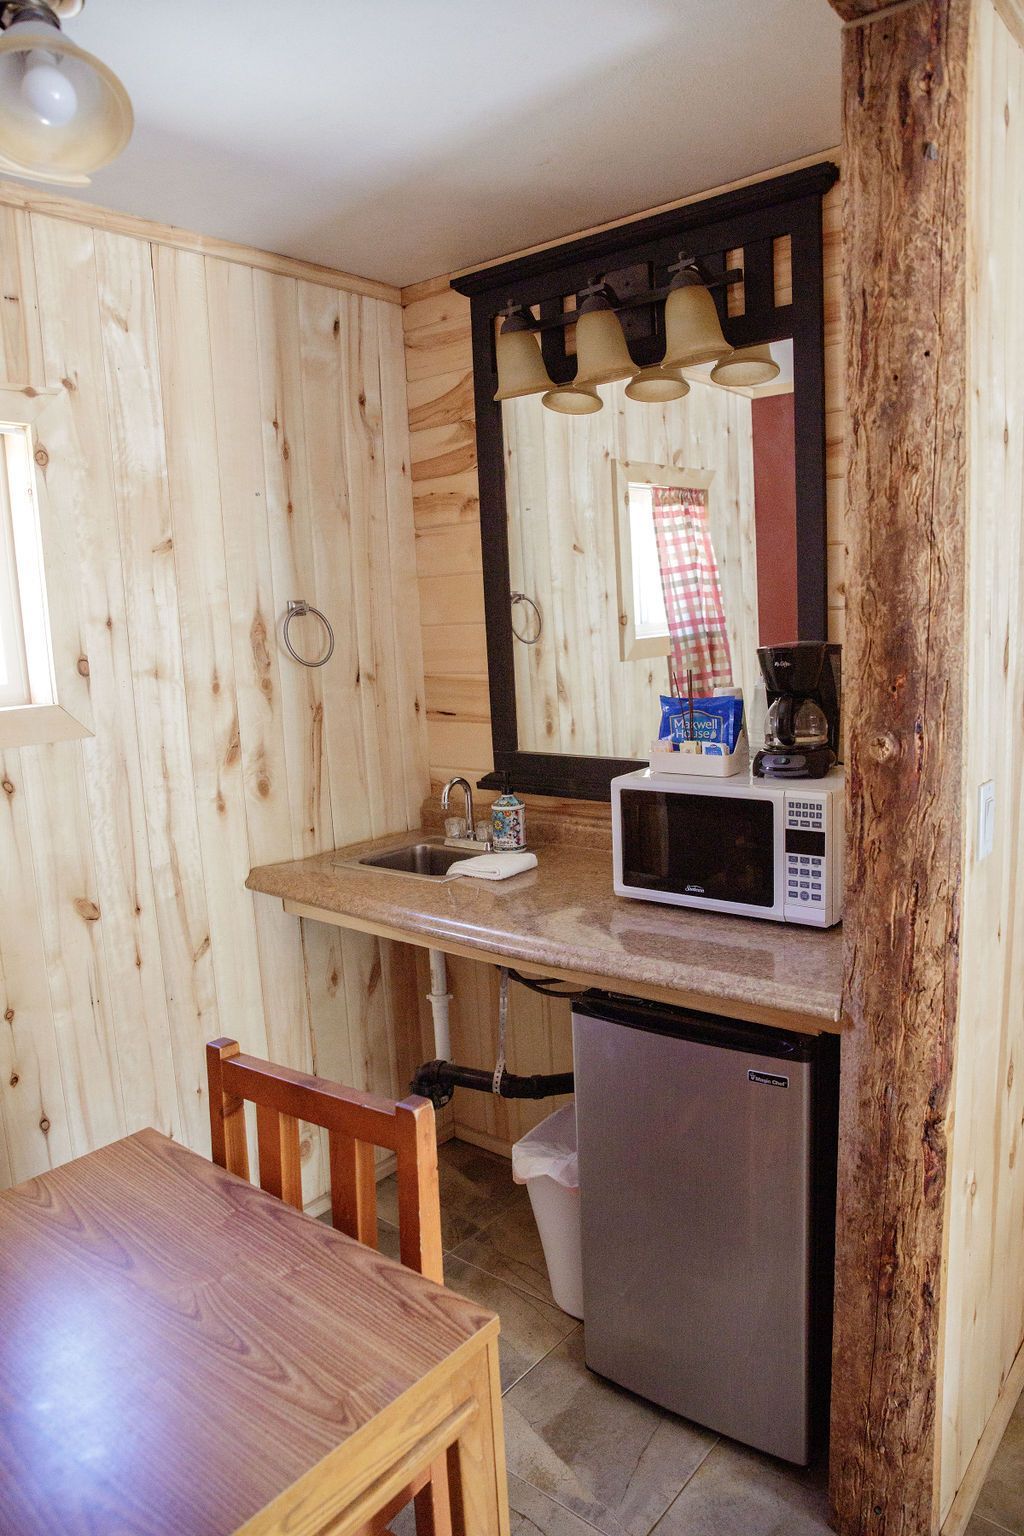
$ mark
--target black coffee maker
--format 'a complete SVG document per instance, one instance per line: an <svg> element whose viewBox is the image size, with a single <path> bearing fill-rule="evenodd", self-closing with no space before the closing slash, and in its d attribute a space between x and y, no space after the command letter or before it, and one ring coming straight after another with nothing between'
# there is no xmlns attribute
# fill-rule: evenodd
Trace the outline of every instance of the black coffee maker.
<svg viewBox="0 0 1024 1536"><path fill-rule="evenodd" d="M758 658L765 681L768 704L764 747L756 753L752 769L755 775L776 778L823 778L838 760L840 752L840 646L819 642L802 641L758 648Z"/></svg>

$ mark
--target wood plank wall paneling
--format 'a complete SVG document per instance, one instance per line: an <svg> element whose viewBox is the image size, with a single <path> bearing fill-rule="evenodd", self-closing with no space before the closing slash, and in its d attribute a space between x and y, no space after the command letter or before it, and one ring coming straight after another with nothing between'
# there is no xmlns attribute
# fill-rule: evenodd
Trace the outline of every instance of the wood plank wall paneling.
<svg viewBox="0 0 1024 1536"><path fill-rule="evenodd" d="M96 730L93 738L2 753L0 779L0 1179L19 1180L147 1124L207 1148L203 1041L220 1033L238 1037L248 1050L386 1092L401 1092L429 1048L414 954L366 936L297 921L243 887L249 867L415 824L428 777L400 311L397 304L230 253L222 259L154 233L152 238L0 201L0 380L64 387L71 407L45 444L47 492L76 537L86 660ZM337 629L336 657L321 672L298 667L281 646L280 622L292 596L322 605ZM326 1188L320 1135L303 1135L307 1200ZM312 620L293 625L296 640L314 651L321 641Z"/></svg>
<svg viewBox="0 0 1024 1536"><path fill-rule="evenodd" d="M1024 1343L1024 1011L1024 864L1024 772L1019 745L1019 724L1024 716L1024 338L1024 281L1019 258L1019 232L1024 226L1024 47L988 0L974 6L971 75L968 319L970 349L967 664L961 960L951 1162L948 1185L941 1437L941 1516L945 1518ZM980 784L992 781L996 791L995 847L986 859L979 858L976 808Z"/></svg>
<svg viewBox="0 0 1024 1536"><path fill-rule="evenodd" d="M420 589L429 765L433 790L457 772L475 780L492 768L473 403L469 300L451 290L447 274L402 290L417 567ZM841 184L825 197L823 211L829 615L830 639L845 639L846 508L845 503L845 373L840 301L842 266ZM492 983L471 979L470 962L453 963L453 1050L460 1061L479 1066L492 1066L496 1051L496 1008ZM511 1138L555 1107L550 1103L510 1106L501 1125L494 1119L496 1107L459 1089L454 1104L456 1133L506 1151ZM543 1061L568 1062L569 1010L565 1002L552 1002L522 1030L517 1022L509 1032L516 1041L518 1071L545 1071ZM780 249L775 281L781 298L788 284L787 251ZM513 989L513 1018L531 1006Z"/></svg>

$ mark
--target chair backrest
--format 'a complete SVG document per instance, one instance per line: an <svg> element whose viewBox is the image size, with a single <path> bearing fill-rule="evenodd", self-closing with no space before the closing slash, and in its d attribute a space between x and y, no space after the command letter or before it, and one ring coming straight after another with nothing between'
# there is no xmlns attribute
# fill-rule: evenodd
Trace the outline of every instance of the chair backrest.
<svg viewBox="0 0 1024 1536"><path fill-rule="evenodd" d="M431 1101L415 1095L398 1102L242 1054L236 1041L222 1037L206 1045L213 1162L248 1180L249 1174L244 1108L246 1100L255 1103L260 1183L263 1189L302 1210L299 1121L324 1127L329 1133L332 1216L334 1226L370 1246L377 1247L377 1211L374 1147L387 1148L397 1156L400 1256L405 1265L440 1283L443 1279L435 1115Z"/></svg>

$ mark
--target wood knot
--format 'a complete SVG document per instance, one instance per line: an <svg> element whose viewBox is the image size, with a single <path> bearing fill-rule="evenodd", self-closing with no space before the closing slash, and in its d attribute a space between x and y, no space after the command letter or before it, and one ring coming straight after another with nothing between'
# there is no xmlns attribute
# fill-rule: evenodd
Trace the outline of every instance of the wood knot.
<svg viewBox="0 0 1024 1536"><path fill-rule="evenodd" d="M81 654L76 664L76 668L79 675L87 678L90 674L89 664L87 656Z"/></svg>
<svg viewBox="0 0 1024 1536"><path fill-rule="evenodd" d="M36 449L34 455L34 461L39 467L44 468L49 464L49 455L44 446L40 445Z"/></svg>
<svg viewBox="0 0 1024 1536"><path fill-rule="evenodd" d="M341 327L340 318L335 318L333 325L333 334L337 337L340 333Z"/></svg>
<svg viewBox="0 0 1024 1536"><path fill-rule="evenodd" d="M61 382L63 387L70 392L74 392L77 386L73 380L69 377L64 377Z"/></svg>
<svg viewBox="0 0 1024 1536"><path fill-rule="evenodd" d="M6 1022L10 1023L14 1021L15 1013L13 1008L8 1007L5 1011L4 1017Z"/></svg>
<svg viewBox="0 0 1024 1536"><path fill-rule="evenodd" d="M15 786L12 781L5 777L0 784L5 794L9 796L13 796L15 792Z"/></svg>
<svg viewBox="0 0 1024 1536"><path fill-rule="evenodd" d="M16 1072L12 1072L9 1082L11 1087L16 1087L20 1080L19 1074Z"/></svg>
<svg viewBox="0 0 1024 1536"><path fill-rule="evenodd" d="M39 1122L39 1127L44 1135L48 1134L51 1127L51 1123L48 1117L44 1115Z"/></svg>
<svg viewBox="0 0 1024 1536"><path fill-rule="evenodd" d="M885 731L880 731L873 736L868 745L868 754L875 761L882 764L892 761L900 756L901 750L899 739L893 732Z"/></svg>
<svg viewBox="0 0 1024 1536"><path fill-rule="evenodd" d="M86 898L76 898L73 904L76 911L83 920L89 922L97 921L100 916L100 909L94 901Z"/></svg>
<svg viewBox="0 0 1024 1536"><path fill-rule="evenodd" d="M256 785L258 794L264 799L268 798L271 792L271 786L270 781L265 775L258 780Z"/></svg>

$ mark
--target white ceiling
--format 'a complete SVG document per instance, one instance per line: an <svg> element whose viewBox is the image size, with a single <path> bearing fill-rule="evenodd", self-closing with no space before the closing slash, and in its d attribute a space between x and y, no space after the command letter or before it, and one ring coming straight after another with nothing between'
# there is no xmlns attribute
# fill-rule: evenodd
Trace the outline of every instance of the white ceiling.
<svg viewBox="0 0 1024 1536"><path fill-rule="evenodd" d="M825 0L454 0L88 0L83 15L67 24L68 34L117 70L137 113L134 139L119 161L97 174L84 196L107 206L402 284L463 267L708 188L832 146L839 141L839 22Z"/></svg>

